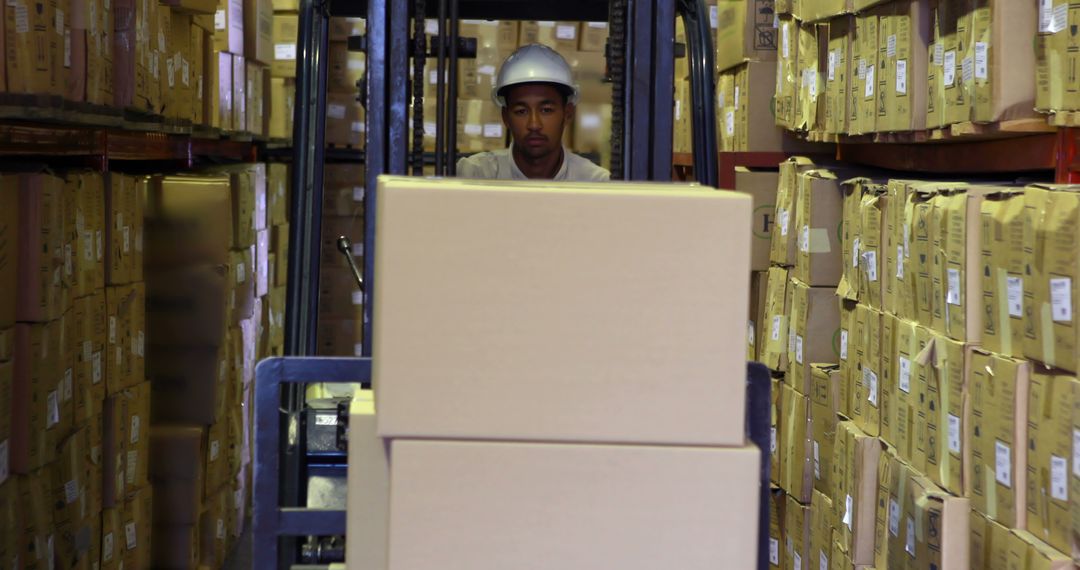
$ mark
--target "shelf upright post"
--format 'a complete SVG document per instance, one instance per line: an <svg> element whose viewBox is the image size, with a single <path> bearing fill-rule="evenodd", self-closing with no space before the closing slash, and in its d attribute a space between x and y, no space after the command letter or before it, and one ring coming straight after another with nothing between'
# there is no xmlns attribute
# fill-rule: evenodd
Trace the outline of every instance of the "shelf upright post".
<svg viewBox="0 0 1080 570"><path fill-rule="evenodd" d="M673 118L674 47L673 36L675 17L675 5L669 0L628 0L627 11L625 86L627 90L625 104L627 109L623 151L624 178L628 180L645 180L670 181L672 172Z"/></svg>

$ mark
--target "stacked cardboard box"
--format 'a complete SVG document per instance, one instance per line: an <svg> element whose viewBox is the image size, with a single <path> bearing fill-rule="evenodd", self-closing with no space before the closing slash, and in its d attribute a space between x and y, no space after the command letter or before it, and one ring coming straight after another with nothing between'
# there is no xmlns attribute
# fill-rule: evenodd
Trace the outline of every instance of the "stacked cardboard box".
<svg viewBox="0 0 1080 570"><path fill-rule="evenodd" d="M849 179L834 192L815 194L814 187L830 180L801 159L791 159L781 172L765 302L758 333L757 356L783 375L775 396L774 480L789 497L777 511L778 545L788 546L772 562L833 559L833 564L883 567L996 568L1010 548L1020 560L1042 560L1050 567L1067 567L1075 526L1068 495L1080 490L1080 478L1067 467L1072 435L1080 425L1072 322L1073 274L1078 246L1072 229L1078 222L1077 188L1034 185L1027 188L902 180ZM838 333L809 333L801 321L814 322L813 288L800 284L809 277L811 284L837 283ZM823 516L815 509L831 501L832 539L813 540ZM824 225L838 242L825 247L813 230L824 211L833 215ZM832 338L836 352L813 355L806 338ZM791 173L801 168L794 200L789 198ZM807 532L811 550L798 551ZM922 530L932 523L939 531L930 535ZM796 230L782 231L790 218Z"/></svg>
<svg viewBox="0 0 1080 570"><path fill-rule="evenodd" d="M1064 33L1067 10L1062 9L1056 20L1050 3L1043 7L999 0L977 3L949 0L832 1L816 0L789 3L777 10L780 30L777 82L777 123L792 131L808 131L815 136L901 132L940 128L960 123L992 123L1035 117L1034 108L1048 112L1076 108L1068 102L1069 79L1054 71L1064 59L1066 37ZM1033 37L1037 49L1028 49Z"/></svg>
<svg viewBox="0 0 1080 570"><path fill-rule="evenodd" d="M383 178L378 192L389 216L379 220L384 256L379 260L379 301L386 311L378 326L377 415L373 416L369 395L355 398L350 440L350 464L366 466L350 472L349 549L362 555L365 569L389 556L389 568L451 568L516 567L540 555L560 566L639 568L676 557L681 568L752 567L759 453L744 446L744 356L740 346L747 285L751 199L737 194L656 186L625 192L595 185L557 190L510 184L502 192L464 181ZM537 208L583 222L555 227L533 215ZM657 289L670 290L675 301L660 308L644 301ZM469 278L446 284L434 276L453 266ZM626 362L641 342L668 347ZM447 365L436 371L413 358L418 350ZM495 346L505 359L460 358ZM647 237L639 231L644 219L669 220ZM462 486L437 475L450 468L472 483ZM552 274L574 277L565 284L540 283ZM453 415L429 413L433 405L461 410ZM663 520L670 532L655 534L655 521ZM560 390L537 389L557 377ZM712 263L719 248L728 256L723 264ZM504 263L508 251L527 263ZM418 221L432 237L417 239ZM629 339L626 330L655 332ZM662 375L664 390L648 389ZM682 253L674 259L668 252L677 243ZM610 261L597 270L596 258Z"/></svg>

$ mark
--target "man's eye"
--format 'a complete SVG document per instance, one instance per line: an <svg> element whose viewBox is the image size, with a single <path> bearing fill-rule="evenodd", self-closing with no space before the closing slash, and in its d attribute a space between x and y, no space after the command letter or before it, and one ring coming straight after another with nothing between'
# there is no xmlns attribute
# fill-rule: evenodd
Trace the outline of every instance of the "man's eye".
<svg viewBox="0 0 1080 570"><path fill-rule="evenodd" d="M523 109L518 109L514 111L515 115L520 117L528 114L527 110Z"/></svg>
<svg viewBox="0 0 1080 570"><path fill-rule="evenodd" d="M547 108L543 108L541 112L545 114L551 114L555 112L555 109L550 107L545 107Z"/></svg>

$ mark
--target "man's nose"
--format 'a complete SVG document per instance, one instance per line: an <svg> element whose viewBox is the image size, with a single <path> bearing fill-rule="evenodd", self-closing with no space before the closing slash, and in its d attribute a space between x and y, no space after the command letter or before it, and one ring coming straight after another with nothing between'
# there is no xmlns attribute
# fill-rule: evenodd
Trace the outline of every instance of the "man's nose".
<svg viewBox="0 0 1080 570"><path fill-rule="evenodd" d="M529 113L528 121L526 126L531 130L540 130L542 127L542 123L540 120L539 113L534 111Z"/></svg>

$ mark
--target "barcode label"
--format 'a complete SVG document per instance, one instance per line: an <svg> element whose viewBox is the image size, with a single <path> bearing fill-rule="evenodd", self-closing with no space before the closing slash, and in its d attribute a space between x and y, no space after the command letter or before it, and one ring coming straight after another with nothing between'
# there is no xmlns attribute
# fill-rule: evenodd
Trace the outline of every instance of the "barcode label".
<svg viewBox="0 0 1080 570"><path fill-rule="evenodd" d="M889 531L892 536L897 537L899 536L899 523L901 515L899 503L890 497L889 502Z"/></svg>
<svg viewBox="0 0 1080 570"><path fill-rule="evenodd" d="M911 362L908 358L901 356L899 358L899 365L898 384L900 389L904 392L910 394Z"/></svg>
<svg viewBox="0 0 1080 570"><path fill-rule="evenodd" d="M1052 455L1050 460L1051 482L1051 495L1053 499L1061 501L1068 501L1068 471L1067 462L1064 458Z"/></svg>
<svg viewBox="0 0 1080 570"><path fill-rule="evenodd" d="M995 440L995 477L997 482L1007 487L1012 488L1012 469L1011 448L1007 445L998 440Z"/></svg>
<svg viewBox="0 0 1080 570"><path fill-rule="evenodd" d="M948 283L947 296L946 300L948 304L959 306L961 303L961 297L960 270L951 268L947 270L947 279Z"/></svg>
<svg viewBox="0 0 1080 570"><path fill-rule="evenodd" d="M1056 322L1072 322L1071 278L1051 278L1050 283L1051 303L1053 320Z"/></svg>
<svg viewBox="0 0 1080 570"><path fill-rule="evenodd" d="M1021 277L1007 277L1007 287L1008 309L1009 316L1013 318L1021 318L1023 315L1023 281Z"/></svg>
<svg viewBox="0 0 1080 570"><path fill-rule="evenodd" d="M947 418L948 426L948 448L951 453L959 454L961 451L961 425L960 418L950 413Z"/></svg>

